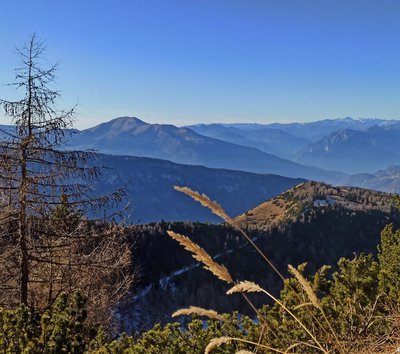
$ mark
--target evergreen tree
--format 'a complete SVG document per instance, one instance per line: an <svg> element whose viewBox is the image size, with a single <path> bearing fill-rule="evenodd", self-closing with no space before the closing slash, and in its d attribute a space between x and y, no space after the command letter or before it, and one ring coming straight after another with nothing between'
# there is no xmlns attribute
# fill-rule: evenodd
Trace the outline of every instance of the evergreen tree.
<svg viewBox="0 0 400 354"><path fill-rule="evenodd" d="M130 275L130 249L124 236L115 225L103 226L84 220L82 215L106 210L122 199L124 191L120 189L111 194L103 196L95 195L92 186L101 173L101 167L95 164L96 155L90 151L71 151L66 147L74 118L75 108L67 110L60 109L56 105L61 93L53 88L57 66L44 67L45 46L34 34L29 43L17 50L22 64L16 70L16 81L11 85L23 91L23 97L18 101L0 100L5 112L11 119L14 127L2 131L4 139L0 144L0 231L0 303L6 306L14 306L20 303L46 309L62 291L71 290L72 282L87 290L99 285L99 278L114 279L114 284L121 294L126 292L132 279ZM114 290L112 297L119 299ZM78 271L80 281L76 282ZM101 287L95 290L102 293Z"/></svg>
<svg viewBox="0 0 400 354"><path fill-rule="evenodd" d="M378 248L378 257L380 262L379 283L381 292L386 294L395 301L400 301L400 259L400 230L394 230L393 225L389 224L384 229L381 234L381 242Z"/></svg>

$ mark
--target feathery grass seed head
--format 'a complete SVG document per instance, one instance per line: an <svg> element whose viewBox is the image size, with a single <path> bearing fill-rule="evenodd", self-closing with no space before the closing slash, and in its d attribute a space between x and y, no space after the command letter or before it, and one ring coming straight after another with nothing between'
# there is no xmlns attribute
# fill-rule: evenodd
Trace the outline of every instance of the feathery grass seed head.
<svg viewBox="0 0 400 354"><path fill-rule="evenodd" d="M321 309L321 304L311 285L298 270L291 265L288 265L289 270L295 277L300 284L307 295L310 301L316 308Z"/></svg>
<svg viewBox="0 0 400 354"><path fill-rule="evenodd" d="M253 282L247 281L242 281L230 288L227 292L228 295L235 293L242 292L263 292L263 289L258 285Z"/></svg>
<svg viewBox="0 0 400 354"><path fill-rule="evenodd" d="M179 243L187 250L192 253L194 258L204 264L204 268L208 270L217 277L222 280L228 283L233 283L233 280L226 267L215 262L209 254L202 248L196 244L187 237L169 230L167 232L170 237L174 239Z"/></svg>
<svg viewBox="0 0 400 354"><path fill-rule="evenodd" d="M215 319L220 321L224 321L225 320L223 316L219 314L215 311L193 306L188 307L190 308L183 308L176 311L172 314L172 317L182 316L188 316L195 315L205 317L207 317L211 319Z"/></svg>
<svg viewBox="0 0 400 354"><path fill-rule="evenodd" d="M214 201L213 201L207 196L196 191L194 191L187 187L184 187L174 186L174 189L183 193L189 196L198 202L205 207L209 208L213 213L221 218L230 224L235 224L234 220L229 217L224 210L221 205Z"/></svg>
<svg viewBox="0 0 400 354"><path fill-rule="evenodd" d="M213 350L223 344L227 344L231 343L232 339L231 337L218 337L220 338L215 338L211 340L205 349L205 354L210 354L212 350Z"/></svg>

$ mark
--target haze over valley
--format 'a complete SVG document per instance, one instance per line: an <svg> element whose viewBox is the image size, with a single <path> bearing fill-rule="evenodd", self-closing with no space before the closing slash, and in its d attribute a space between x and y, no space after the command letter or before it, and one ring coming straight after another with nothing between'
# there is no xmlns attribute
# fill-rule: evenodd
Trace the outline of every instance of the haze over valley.
<svg viewBox="0 0 400 354"><path fill-rule="evenodd" d="M183 127L161 124L149 124L135 117L121 117L82 131L74 130L69 148L80 149L92 149L100 153L105 166L113 166L110 170L105 169L99 189L107 189L107 185L122 183L129 186L129 198L134 201L141 200L133 210L131 218L136 221L176 220L211 221L216 219L199 207L196 211L187 208L185 203L167 202L169 198L178 196L172 185L184 185L206 193L228 208L233 217L254 205L262 198L270 197L297 183L301 179L321 181L333 184L363 187L392 193L400 191L399 167L395 166L399 162L400 140L400 123L395 120L367 119L355 119L351 118L324 120L309 123L269 124L202 124ZM259 193L263 190L274 190L268 183L268 178L283 181L274 193ZM249 184L260 197L256 201L248 191ZM242 203L242 207L233 208L232 199L235 194L237 204ZM220 183L208 183L214 174ZM226 193L214 193L218 189ZM174 205L173 210L165 206ZM154 206L150 209L147 202ZM118 156L112 159L109 155Z"/></svg>

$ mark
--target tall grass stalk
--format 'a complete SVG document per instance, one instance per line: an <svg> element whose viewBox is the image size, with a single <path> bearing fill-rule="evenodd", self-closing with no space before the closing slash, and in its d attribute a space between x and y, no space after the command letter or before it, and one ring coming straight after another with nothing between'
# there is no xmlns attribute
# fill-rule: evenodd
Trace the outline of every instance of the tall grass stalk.
<svg viewBox="0 0 400 354"><path fill-rule="evenodd" d="M270 293L256 284L248 281L234 282L226 267L217 263L199 246L185 236L176 233L172 231L167 231L168 235L180 243L186 249L192 253L194 258L203 263L205 268L211 272L220 279L228 283L233 283L235 284L226 294L241 293L256 313L261 323L263 319L259 312L245 294L249 292L261 292L265 294L292 317L310 337L314 343L302 342L295 342L283 351L279 349L266 346L262 344L253 342L237 338L226 337L216 338L211 341L207 347L205 353L209 353L218 346L236 341L251 344L258 348L263 348L278 353L288 353L293 349L301 345L320 350L322 353L329 353L306 325L284 304ZM236 219L231 218L217 202L211 200L208 196L201 194L186 187L173 186L175 189L189 196L204 206L208 208L216 215L220 217L227 223L239 231L241 234L266 262L273 271L285 282L287 280L280 271L276 268L271 260L261 250L242 228ZM305 304L299 294L289 283L285 283L301 302L295 309L303 307L308 308L311 306L317 308L321 313L329 328L329 332L334 336L336 349L340 354L345 352L336 334L329 321L317 296L309 283L298 270L289 265L289 270L294 276L299 283L310 301ZM194 311L193 308L179 310L173 315L195 314L200 315L212 310L206 310L202 309ZM327 335L329 333L312 311L310 311L311 316L315 324ZM214 312L210 312L211 316L215 315Z"/></svg>
<svg viewBox="0 0 400 354"><path fill-rule="evenodd" d="M294 313L290 310L280 301L267 291L256 284L252 282L248 281L242 281L231 288L227 292L228 296L229 295L239 292L261 292L265 294L269 297L292 317L306 332L312 339L321 351L325 353L329 353L326 350L317 339L311 332Z"/></svg>

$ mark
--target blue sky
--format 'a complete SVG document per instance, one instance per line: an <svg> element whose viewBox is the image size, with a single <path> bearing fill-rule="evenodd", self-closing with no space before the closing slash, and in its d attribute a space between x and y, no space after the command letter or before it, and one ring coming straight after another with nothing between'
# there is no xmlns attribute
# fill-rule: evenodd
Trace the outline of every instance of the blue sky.
<svg viewBox="0 0 400 354"><path fill-rule="evenodd" d="M61 61L57 83L63 94L62 105L67 106L79 102L76 127L85 128L121 115L137 116L148 122L171 123L179 125L197 122L269 122L308 121L349 116L362 117L400 118L400 1L374 0L347 1L295 0L153 0L134 1L19 0L2 2L0 17L0 97L5 98L16 96L5 84L13 81L13 69L18 61L13 49L28 40L33 31L46 42L48 47L47 56L50 62ZM7 121L0 112L0 123Z"/></svg>

